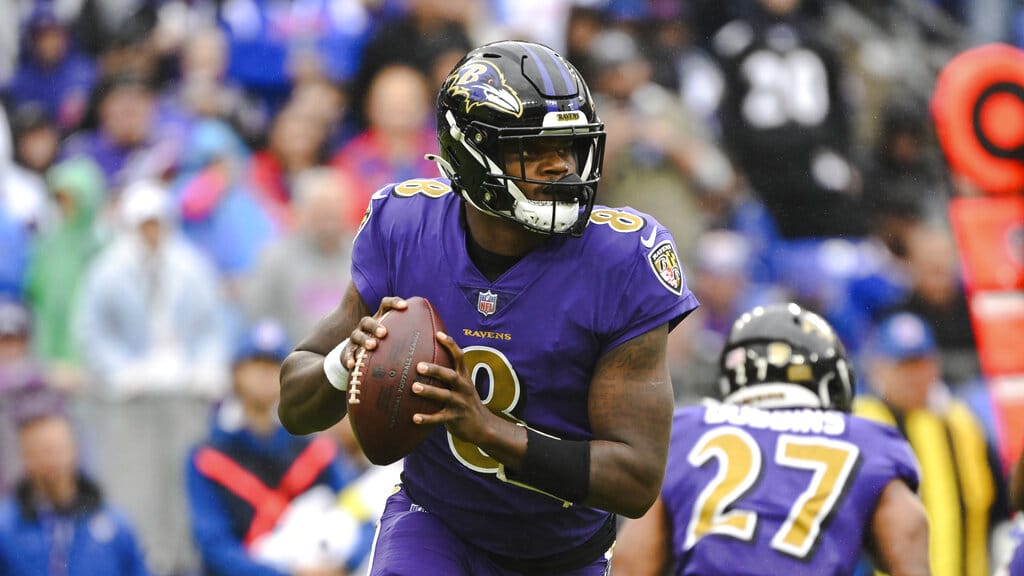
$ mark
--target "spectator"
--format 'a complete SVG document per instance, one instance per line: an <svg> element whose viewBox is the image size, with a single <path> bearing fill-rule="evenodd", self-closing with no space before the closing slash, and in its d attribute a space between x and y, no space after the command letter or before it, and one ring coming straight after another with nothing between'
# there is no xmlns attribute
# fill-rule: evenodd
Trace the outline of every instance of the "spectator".
<svg viewBox="0 0 1024 576"><path fill-rule="evenodd" d="M62 133L67 133L76 128L83 118L86 111L89 96L96 81L96 67L92 59L77 50L67 23L62 21L50 0L33 1L33 9L25 25L26 51L7 89L10 98L16 106L31 103L41 106L47 116L55 120Z"/></svg>
<svg viewBox="0 0 1024 576"><path fill-rule="evenodd" d="M96 258L83 281L75 331L84 364L95 386L86 390L85 407L98 450L96 468L102 483L109 488L112 500L126 510L138 528L150 569L160 575L192 570L197 562L189 533L181 467L189 448L202 437L211 403L222 396L227 385L228 358L225 311L218 278L212 264L178 233L170 199L161 184L140 180L124 190L120 206L124 228Z"/></svg>
<svg viewBox="0 0 1024 576"><path fill-rule="evenodd" d="M292 204L294 180L297 175L310 168L323 165L325 160L324 146L327 136L328 127L324 125L315 110L309 110L291 102L279 111L272 122L265 146L254 154L250 162L248 178L253 186L255 195L281 229L289 229L294 225Z"/></svg>
<svg viewBox="0 0 1024 576"><path fill-rule="evenodd" d="M710 52L699 41L693 15L697 11L691 3L676 8L683 11L682 17L658 20L655 24L655 52L660 53L661 73L655 72L655 79L661 84L678 91L684 105L693 115L702 120L716 136L720 137L721 127L717 109L724 89L724 79Z"/></svg>
<svg viewBox="0 0 1024 576"><path fill-rule="evenodd" d="M41 176L51 167L59 155L62 135L56 123L38 103L26 103L14 109L11 121L13 148L13 159L17 164L33 174Z"/></svg>
<svg viewBox="0 0 1024 576"><path fill-rule="evenodd" d="M354 135L347 132L345 121L349 104L349 96L345 86L331 81L325 78L312 78L294 86L291 95L291 100L294 105L313 114L321 125L325 127L325 137L323 146L328 152L339 149Z"/></svg>
<svg viewBox="0 0 1024 576"><path fill-rule="evenodd" d="M861 212L857 174L851 162L851 116L856 110L844 89L845 70L832 45L819 32L819 25L804 14L800 0L757 0L739 17L724 25L713 37L714 55L723 72L725 84L720 110L723 140L730 154L771 213L783 238L863 237L866 226Z"/></svg>
<svg viewBox="0 0 1024 576"><path fill-rule="evenodd" d="M274 321L258 321L248 329L234 356L233 392L216 412L209 438L195 449L187 460L186 473L193 533L207 576L250 575L342 576L360 564L368 552L373 530L371 522L360 525L337 505L337 495L360 471L338 454L337 444L325 436L301 437L290 435L277 420L276 409L279 396L278 372L281 363L291 349L282 327Z"/></svg>
<svg viewBox="0 0 1024 576"><path fill-rule="evenodd" d="M146 77L131 73L104 77L96 88L93 107L84 127L65 142L63 157L84 155L91 157L101 168L110 186L119 191L127 182L144 177L153 178L163 176L177 156L184 127L176 116L158 106L157 87Z"/></svg>
<svg viewBox="0 0 1024 576"><path fill-rule="evenodd" d="M368 128L343 147L332 159L332 165L353 178L357 187L354 201L350 205L348 216L353 226L358 224L373 193L385 184L409 180L437 173L436 164L424 158L424 153L437 150L431 94L425 77L414 68L403 64L394 64L382 67L370 86L366 114Z"/></svg>
<svg viewBox="0 0 1024 576"><path fill-rule="evenodd" d="M269 212L258 200L253 185L246 178L246 171L251 157L248 149L229 125L220 120L206 119L196 123L189 132L177 172L173 190L181 207L182 227L184 234L213 261L232 301L238 299L241 279L250 272L261 250L282 231Z"/></svg>
<svg viewBox="0 0 1024 576"><path fill-rule="evenodd" d="M126 0L115 2L107 0L83 0L77 13L73 29L84 50L89 54L99 58L113 51L129 37L140 38L148 37L156 25L159 0Z"/></svg>
<svg viewBox="0 0 1024 576"><path fill-rule="evenodd" d="M28 237L47 224L50 216L50 206L47 201L47 193L45 183L40 175L20 165L16 160L15 130L5 108L0 105L0 222L8 218L12 226L18 226ZM17 256L16 252L5 250L1 253Z"/></svg>
<svg viewBox="0 0 1024 576"><path fill-rule="evenodd" d="M21 298L32 238L35 232L46 221L47 207L45 186L40 177L15 163L12 136L5 108L0 107L0 255L0 294Z"/></svg>
<svg viewBox="0 0 1024 576"><path fill-rule="evenodd" d="M595 98L607 127L606 170L602 179L601 202L613 207L629 206L658 217L670 231L681 253L690 254L705 224L701 214L700 199L703 194L726 194L735 183L735 176L730 163L711 139L698 119L688 114L677 94L653 82L650 64L633 38L623 31L613 30L601 33L592 44L589 68L594 77Z"/></svg>
<svg viewBox="0 0 1024 576"><path fill-rule="evenodd" d="M931 329L920 317L900 312L881 322L866 348L864 364L873 396L864 396L855 400L854 413L898 428L910 443L921 465L921 497L929 516L931 564L934 576L961 576L990 574L989 557L993 530L1009 516L1007 489L1002 466L991 440L986 437L984 425L961 400L957 399L942 380L937 344Z"/></svg>
<svg viewBox="0 0 1024 576"><path fill-rule="evenodd" d="M864 198L873 226L872 232L877 236L896 254L901 256L905 253L906 233L916 222L944 222L947 202L952 193L948 172L930 131L930 124L926 111L927 107L911 96L902 93L893 96L884 110L880 128L865 174Z"/></svg>
<svg viewBox="0 0 1024 576"><path fill-rule="evenodd" d="M217 285L217 277L208 260L178 233L173 206L164 188L156 182L140 181L129 186L121 203L121 218L125 229L98 256L88 270L83 289L77 336L90 368L100 379L107 392L115 396L130 397L139 392L154 391L172 392L183 388L214 398L220 395L226 349L222 323L223 304Z"/></svg>
<svg viewBox="0 0 1024 576"><path fill-rule="evenodd" d="M47 366L52 385L67 390L78 388L81 379L79 357L71 326L71 316L82 276L102 246L105 234L99 218L105 203L107 190L103 174L92 160L81 157L66 160L53 167L47 174L48 182L60 211L60 218L51 228L41 233L33 245L25 285L26 298L33 311L35 330L35 352Z"/></svg>
<svg viewBox="0 0 1024 576"><path fill-rule="evenodd" d="M282 323L290 339L296 342L340 301L349 280L351 242L356 229L349 221L350 206L356 202L355 187L350 179L331 169L319 168L304 173L296 182L296 227L286 236L275 241L262 254L253 272L247 279L245 290L245 308L249 318L272 318Z"/></svg>
<svg viewBox="0 0 1024 576"><path fill-rule="evenodd" d="M906 311L922 317L934 333L942 364L942 374L950 385L957 387L977 379L981 374L974 333L964 284L959 266L959 259L954 240L947 228L925 224L912 227L906 235L906 249L904 261L908 284L907 291L901 301L889 307L887 312Z"/></svg>
<svg viewBox="0 0 1024 576"><path fill-rule="evenodd" d="M31 311L19 300L5 297L0 299L0 497L5 496L19 478L21 467L18 455L16 414L14 408L18 397L22 394L45 386L41 368L34 360L32 352L32 332Z"/></svg>
<svg viewBox="0 0 1024 576"><path fill-rule="evenodd" d="M565 54L568 60L579 63L577 67L583 77L592 83L595 76L589 68L591 50L594 41L606 26L605 14L600 5L592 5L588 3L573 2L570 6L566 24L565 45Z"/></svg>
<svg viewBox="0 0 1024 576"><path fill-rule="evenodd" d="M225 33L219 28L209 26L190 33L189 41L182 46L179 61L179 78L162 92L166 98L190 116L202 119L218 119L228 122L250 146L256 145L269 122L269 111L266 106L248 94L240 83L227 77L228 49Z"/></svg>
<svg viewBox="0 0 1024 576"><path fill-rule="evenodd" d="M372 465L362 452L348 419L345 418L327 431L337 441L343 458L347 459L360 471L358 477L346 485L339 496L339 505L358 521L371 525L376 525L384 511L387 499L400 483L404 462L400 460L385 466ZM353 575L368 574L368 564L372 558L367 557L361 565L349 573Z"/></svg>
<svg viewBox="0 0 1024 576"><path fill-rule="evenodd" d="M21 398L19 405L17 438L24 467L24 474L13 495L0 503L0 572L6 576L34 576L59 573L71 576L144 576L148 573L130 523L120 512L107 503L96 481L80 469L73 427L58 397L42 391Z"/></svg>
<svg viewBox="0 0 1024 576"><path fill-rule="evenodd" d="M127 23L106 39L107 45L98 56L99 72L101 78L128 75L138 76L149 79L155 87L164 88L167 79L161 68L160 55L153 37L153 31L144 27L137 19Z"/></svg>
<svg viewBox="0 0 1024 576"><path fill-rule="evenodd" d="M352 115L350 119L357 133L366 129L369 122L367 118L370 86L379 71L388 65L398 63L410 65L435 81L442 66L437 66L439 56L460 50L463 56L472 48L471 36L467 22L472 13L473 3L466 0L407 0L405 11L397 17L380 23L367 42L360 61L357 74L351 81ZM449 66L441 74L445 75L453 68ZM431 92L439 86L431 86Z"/></svg>

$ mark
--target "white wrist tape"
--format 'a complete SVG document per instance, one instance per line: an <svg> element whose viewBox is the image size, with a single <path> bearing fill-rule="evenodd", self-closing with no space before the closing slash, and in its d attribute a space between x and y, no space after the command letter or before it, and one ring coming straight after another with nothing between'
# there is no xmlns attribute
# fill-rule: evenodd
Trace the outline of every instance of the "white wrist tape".
<svg viewBox="0 0 1024 576"><path fill-rule="evenodd" d="M347 391L349 382L350 372L344 365L341 358L343 349L350 343L350 339L346 338L327 354L324 359L324 371L328 380L333 387L342 392Z"/></svg>

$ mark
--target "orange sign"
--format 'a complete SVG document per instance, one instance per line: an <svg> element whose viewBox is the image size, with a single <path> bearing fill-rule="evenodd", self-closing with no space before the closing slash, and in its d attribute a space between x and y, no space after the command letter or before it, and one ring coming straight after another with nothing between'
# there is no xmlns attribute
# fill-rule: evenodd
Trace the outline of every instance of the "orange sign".
<svg viewBox="0 0 1024 576"><path fill-rule="evenodd" d="M949 212L963 267L964 278L969 291L976 292L983 291L1024 290L1024 196L1004 197L956 198L951 201Z"/></svg>
<svg viewBox="0 0 1024 576"><path fill-rule="evenodd" d="M960 53L944 67L938 78L931 104L937 134L952 170L967 177L987 194L1017 194L1024 191L1024 51L1006 44L989 44Z"/></svg>

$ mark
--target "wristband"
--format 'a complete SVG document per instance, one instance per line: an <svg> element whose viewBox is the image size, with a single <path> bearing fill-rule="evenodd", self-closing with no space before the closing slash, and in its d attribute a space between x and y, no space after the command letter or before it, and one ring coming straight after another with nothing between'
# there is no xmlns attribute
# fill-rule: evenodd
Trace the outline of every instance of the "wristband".
<svg viewBox="0 0 1024 576"><path fill-rule="evenodd" d="M324 359L324 372L329 383L336 389L342 392L346 392L348 388L350 373L341 360L342 350L350 343L350 339L346 338L327 354Z"/></svg>
<svg viewBox="0 0 1024 576"><path fill-rule="evenodd" d="M506 469L505 474L509 480L536 488L573 503L585 501L589 493L590 457L590 449L589 442L557 439L527 428L527 447L519 470L514 472Z"/></svg>

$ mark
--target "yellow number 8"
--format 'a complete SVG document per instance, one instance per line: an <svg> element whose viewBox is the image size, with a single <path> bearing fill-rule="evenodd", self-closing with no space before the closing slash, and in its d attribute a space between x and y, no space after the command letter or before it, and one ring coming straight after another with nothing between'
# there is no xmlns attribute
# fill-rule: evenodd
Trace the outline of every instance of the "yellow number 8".
<svg viewBox="0 0 1024 576"><path fill-rule="evenodd" d="M511 413L519 402L521 391L518 376L505 355L493 348L482 346L471 346L464 349L464 360L471 377L475 382L479 372L484 371L489 377L489 393L481 399L490 411L510 421L519 422ZM456 458L465 466L478 472L496 474L499 469L499 462L481 450L475 445L457 438L448 432L449 444Z"/></svg>
<svg viewBox="0 0 1024 576"><path fill-rule="evenodd" d="M411 197L417 194L422 194L432 198L438 198L452 191L449 185L439 181L430 179L411 179L403 182L395 186L394 190L395 196L406 197Z"/></svg>
<svg viewBox="0 0 1024 576"><path fill-rule="evenodd" d="M609 225L614 231L626 233L638 231L642 229L645 223L643 219L636 215L625 211L602 208L594 210L591 214L590 221L596 224L602 224Z"/></svg>

